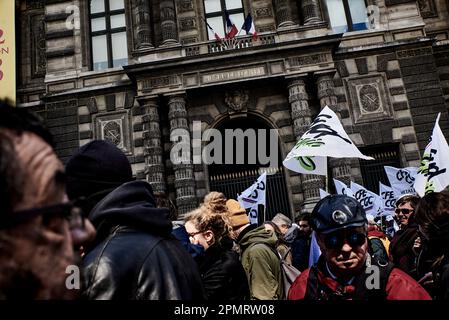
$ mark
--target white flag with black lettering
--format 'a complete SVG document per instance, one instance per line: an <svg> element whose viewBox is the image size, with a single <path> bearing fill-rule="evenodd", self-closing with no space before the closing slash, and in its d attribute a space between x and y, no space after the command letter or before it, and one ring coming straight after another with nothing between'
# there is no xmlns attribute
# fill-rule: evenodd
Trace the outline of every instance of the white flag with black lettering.
<svg viewBox="0 0 449 320"><path fill-rule="evenodd" d="M266 178L267 174L265 171L256 181L256 182L240 194L237 199L241 206L245 209L250 209L249 214L250 224L258 224L259 205L263 205L264 210L266 210Z"/></svg>
<svg viewBox="0 0 449 320"><path fill-rule="evenodd" d="M395 207L396 197L394 192L392 188L385 185L380 182L379 183L379 192L380 196L382 199L382 203L383 215L388 216L386 215L391 215L394 213Z"/></svg>
<svg viewBox="0 0 449 320"><path fill-rule="evenodd" d="M333 179L335 187L336 187L336 193L339 194L344 194L351 197L354 197L354 195L351 189L344 183L336 179Z"/></svg>
<svg viewBox="0 0 449 320"><path fill-rule="evenodd" d="M442 191L445 187L449 185L449 172L448 168L449 162L449 146L439 126L440 112L437 117L431 138L431 142L426 146L418 172L416 176L414 187L418 194L422 197L428 193Z"/></svg>
<svg viewBox="0 0 449 320"><path fill-rule="evenodd" d="M382 199L376 194L368 190L364 187L358 184L351 181L351 189L353 192L355 199L359 201L362 206L365 210L367 214L370 214L376 217L381 211Z"/></svg>
<svg viewBox="0 0 449 320"><path fill-rule="evenodd" d="M302 136L287 156L283 162L284 166L293 171L305 174L310 174L327 175L326 157L345 158L359 158L369 160L373 160L373 158L362 154L351 140L345 131L336 114L330 108L326 106L319 114L312 123L310 127Z"/></svg>
<svg viewBox="0 0 449 320"><path fill-rule="evenodd" d="M402 195L407 194L415 194L416 192L414 188L415 178L418 170L419 169L415 167L397 168L389 166L384 166L385 171L396 198L398 198Z"/></svg>

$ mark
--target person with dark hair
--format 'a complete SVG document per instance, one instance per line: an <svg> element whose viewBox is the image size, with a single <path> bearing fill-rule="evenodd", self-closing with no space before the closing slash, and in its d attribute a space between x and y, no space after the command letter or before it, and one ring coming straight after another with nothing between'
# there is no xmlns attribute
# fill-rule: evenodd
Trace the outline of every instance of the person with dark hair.
<svg viewBox="0 0 449 320"><path fill-rule="evenodd" d="M395 217L400 229L395 234L391 240L389 250L390 259L396 266L416 279L417 279L416 266L417 253L415 248L414 250L415 242L419 236L417 224L415 223L414 218L415 208L419 200L419 196L407 194L400 197L396 202Z"/></svg>
<svg viewBox="0 0 449 320"><path fill-rule="evenodd" d="M426 194L419 202L416 208L415 219L418 225L423 238L424 248L418 260L418 269L424 277L420 280L436 300L449 300L449 191L438 192Z"/></svg>
<svg viewBox="0 0 449 320"><path fill-rule="evenodd" d="M298 225L298 227L295 238L291 245L292 251L292 263L298 270L302 271L308 268L309 264L310 246L311 245L312 229L310 223L310 213L300 213L296 220Z"/></svg>
<svg viewBox="0 0 449 320"><path fill-rule="evenodd" d="M111 143L104 141L92 141L84 146L68 160L67 167L69 197L85 197L86 210L90 209L89 218L97 229L97 236L94 246L85 256L83 262L85 269L85 288L84 296L89 299L188 300L196 300L205 298L198 268L193 259L176 239L171 235L172 227L168 208L158 208L151 185L145 181L134 181L130 164L124 153Z"/></svg>
<svg viewBox="0 0 449 320"><path fill-rule="evenodd" d="M313 210L311 220L312 227L316 233L318 243L322 253L317 264L301 273L289 290L289 300L430 300L430 296L415 280L399 269L394 267L391 263L382 264L376 259L371 257L368 252L367 229L367 220L365 211L359 202L353 198L345 195L329 195L319 201Z"/></svg>
<svg viewBox="0 0 449 320"><path fill-rule="evenodd" d="M12 107L0 101L0 299L77 299L79 291L67 286L66 281L69 274L65 273L69 266L76 267L79 259L74 250L92 238L95 232L91 224L82 218L80 210L67 200L65 189L64 168L51 147L52 137L37 116L23 109Z"/></svg>

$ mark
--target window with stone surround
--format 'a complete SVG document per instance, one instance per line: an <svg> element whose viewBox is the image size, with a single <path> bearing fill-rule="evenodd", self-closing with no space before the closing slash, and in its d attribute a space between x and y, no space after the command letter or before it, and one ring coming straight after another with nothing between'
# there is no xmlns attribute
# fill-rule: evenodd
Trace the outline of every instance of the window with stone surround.
<svg viewBox="0 0 449 320"><path fill-rule="evenodd" d="M207 22L220 37L224 39L226 32L226 28L225 9L229 12L230 19L235 25L239 32L244 22L244 12L242 2L242 0L204 0L204 6L205 18ZM209 41L210 40L215 39L214 32L207 27Z"/></svg>
<svg viewBox="0 0 449 320"><path fill-rule="evenodd" d="M327 8L330 26L334 32L338 33L342 33L346 32L353 31L365 30L369 28L369 24L365 0L325 0Z"/></svg>
<svg viewBox="0 0 449 320"><path fill-rule="evenodd" d="M92 69L97 71L124 65L128 64L128 51L126 30L125 7L125 0L90 0L90 24L92 56Z"/></svg>

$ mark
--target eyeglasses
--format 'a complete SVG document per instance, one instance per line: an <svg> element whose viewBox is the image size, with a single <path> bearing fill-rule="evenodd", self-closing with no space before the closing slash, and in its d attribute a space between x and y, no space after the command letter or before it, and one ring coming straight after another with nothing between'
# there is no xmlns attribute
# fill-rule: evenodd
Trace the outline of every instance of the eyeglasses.
<svg viewBox="0 0 449 320"><path fill-rule="evenodd" d="M357 247L361 246L365 243L366 237L367 236L363 233L352 233L348 234L340 233L335 233L327 235L326 235L324 239L324 243L328 249L340 249L346 241L351 247Z"/></svg>
<svg viewBox="0 0 449 320"><path fill-rule="evenodd" d="M193 238L198 234L202 233L202 231L197 231L199 232L190 233L186 233L188 234L190 238Z"/></svg>
<svg viewBox="0 0 449 320"><path fill-rule="evenodd" d="M84 220L83 213L79 205L79 200L50 206L22 210L14 212L6 219L0 222L0 229L8 229L27 222L38 216L42 216L42 223L47 226L53 219L58 217L66 219L69 223L69 228L80 227L78 226L84 227Z"/></svg>
<svg viewBox="0 0 449 320"><path fill-rule="evenodd" d="M395 214L400 214L402 211L402 214L410 214L415 210L411 209L405 208L400 209L402 208L396 208L395 210Z"/></svg>

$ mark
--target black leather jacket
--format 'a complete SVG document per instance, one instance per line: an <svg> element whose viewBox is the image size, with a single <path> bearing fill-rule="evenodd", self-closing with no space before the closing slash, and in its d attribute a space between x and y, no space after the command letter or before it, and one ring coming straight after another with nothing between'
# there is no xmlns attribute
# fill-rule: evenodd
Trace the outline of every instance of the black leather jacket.
<svg viewBox="0 0 449 320"><path fill-rule="evenodd" d="M195 300L204 298L204 293L198 268L193 259L177 240L171 236L172 224L168 217L168 209L156 209L151 186L143 181L132 181L117 188L108 195L94 207L89 217L97 229L97 239L95 247L86 255L83 262L85 269L84 279L85 285L84 296L88 299L108 299Z"/></svg>

